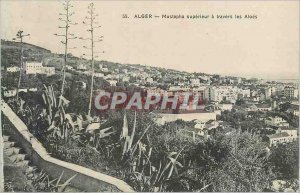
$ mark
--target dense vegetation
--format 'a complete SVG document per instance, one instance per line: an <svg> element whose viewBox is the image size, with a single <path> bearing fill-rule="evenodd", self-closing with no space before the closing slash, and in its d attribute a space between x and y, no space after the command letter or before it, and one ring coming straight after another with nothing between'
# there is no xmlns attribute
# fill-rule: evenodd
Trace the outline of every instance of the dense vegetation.
<svg viewBox="0 0 300 193"><path fill-rule="evenodd" d="M54 157L78 164L124 179L138 191L266 191L270 189L272 180L282 179L294 182L298 175L298 160L297 143L276 147L269 151L265 149L265 145L260 136L252 132L237 130L227 136L221 129L216 132L208 139L198 136L194 138L185 128L189 124L182 121L173 122L161 127L156 125L153 121L153 114L130 111L125 111L108 112L106 120L101 122L100 129L90 130L86 121L89 117L82 116L82 129L79 129L79 123L75 116L71 119L65 114L65 121L61 123L55 121L55 128L51 129L51 125L46 119L47 113L39 117L45 111L44 106L36 103L42 100L29 100L37 96L27 97L28 102L24 103L22 107L14 106L15 110L29 127L32 133L41 140L46 148ZM36 109L31 109L34 102ZM59 127L65 128L62 131Z"/></svg>

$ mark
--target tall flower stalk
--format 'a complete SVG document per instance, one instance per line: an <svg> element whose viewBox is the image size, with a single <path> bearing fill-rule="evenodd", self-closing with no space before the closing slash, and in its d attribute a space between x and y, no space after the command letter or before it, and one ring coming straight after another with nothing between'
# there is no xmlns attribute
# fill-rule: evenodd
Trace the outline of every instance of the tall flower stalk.
<svg viewBox="0 0 300 193"><path fill-rule="evenodd" d="M16 35L16 39L19 39L20 41L21 50L20 63L19 75L17 88L16 93L16 100L18 100L19 96L19 91L22 77L24 65L24 53L23 42L23 38L27 36L30 36L30 34L24 34L22 30L19 30Z"/></svg>
<svg viewBox="0 0 300 193"><path fill-rule="evenodd" d="M66 1L63 3L64 9L64 13L59 13L59 20L63 22L64 23L63 26L60 26L58 27L64 29L64 32L61 34L54 34L54 35L63 37L65 39L61 41L62 45L63 43L65 48L64 51L64 62L62 70L63 76L60 94L62 97L64 93L65 82L66 74L66 68L68 57L68 51L69 49L73 49L76 47L72 48L68 47L69 40L76 39L75 35L69 32L70 31L70 27L71 25L75 25L78 23L74 23L70 20L72 15L74 15L74 12L71 11L72 6L73 7L70 3L70 1Z"/></svg>
<svg viewBox="0 0 300 193"><path fill-rule="evenodd" d="M87 31L90 32L90 37L88 38L84 38L82 37L78 39L85 40L89 40L90 42L90 47L84 46L84 48L86 48L90 50L91 52L90 57L91 55L91 84L89 101L88 112L88 116L91 116L92 103L92 99L94 83L94 61L96 52L94 52L95 44L95 43L103 41L103 36L101 36L95 37L94 32L94 31L96 28L100 28L102 26L97 25L98 23L99 22L95 21L98 15L99 14L95 14L95 8L93 3L90 3L88 7L88 15L82 23L90 27L88 29ZM104 53L104 51L103 51L99 53Z"/></svg>

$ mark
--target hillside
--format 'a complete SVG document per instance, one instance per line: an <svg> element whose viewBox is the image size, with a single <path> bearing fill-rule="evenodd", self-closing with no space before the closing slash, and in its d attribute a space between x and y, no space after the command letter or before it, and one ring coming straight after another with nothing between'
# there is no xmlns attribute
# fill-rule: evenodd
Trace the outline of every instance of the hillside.
<svg viewBox="0 0 300 193"><path fill-rule="evenodd" d="M53 53L49 50L32 44L24 43L24 51L25 61L32 61L43 62L43 66L52 66L58 69L61 69L63 63L63 59L64 55L62 54L57 54ZM20 43L18 42L9 41L5 40L1 40L1 66L5 68L12 66L19 66L20 62ZM89 68L89 60L82 58L76 57L71 54L68 54L68 65L75 67L82 63L86 64ZM120 65L125 65L121 64L107 61L95 61L95 68L98 69L100 63L106 66L110 66L111 69L119 68Z"/></svg>
<svg viewBox="0 0 300 193"><path fill-rule="evenodd" d="M1 40L1 47L4 49L19 49L20 47L20 42L17 42L5 40ZM32 50L42 53L51 53L51 51L41 47L27 43L24 42L23 45L24 45L24 49L27 50L31 51Z"/></svg>
<svg viewBox="0 0 300 193"><path fill-rule="evenodd" d="M42 47L26 43L24 43L24 51L25 61L32 61L43 62L43 66L52 66L57 69L61 69L63 65L64 58L64 54L56 54ZM20 43L18 42L9 41L5 40L1 40L1 66L5 68L12 66L18 66L20 63ZM99 70L100 64L107 67L109 66L110 71L114 71L117 69L123 68L138 67L142 67L146 68L145 65L137 64L122 64L114 62L106 61L99 61L95 60L95 67L96 71ZM90 61L86 59L77 57L72 55L73 54L68 54L68 65L69 65L75 68L80 64L85 64L90 69ZM160 71L164 74L168 72L176 73L180 74L184 74L187 72L181 72L177 70L173 69L167 69L159 67L150 67L153 69ZM195 75L207 75L209 74L203 73L195 73Z"/></svg>
<svg viewBox="0 0 300 193"><path fill-rule="evenodd" d="M1 67L5 67L4 68L12 66L18 66L20 62L20 42L16 42L4 40L1 40ZM24 54L25 60L30 61L40 61L46 57L48 57L52 55L51 51L41 47L34 45L26 43L24 43Z"/></svg>

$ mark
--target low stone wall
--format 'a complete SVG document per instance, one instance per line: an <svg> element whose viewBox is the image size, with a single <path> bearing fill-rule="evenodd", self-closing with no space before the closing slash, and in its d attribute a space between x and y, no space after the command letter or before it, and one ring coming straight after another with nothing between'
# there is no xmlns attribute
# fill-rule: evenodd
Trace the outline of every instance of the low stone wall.
<svg viewBox="0 0 300 193"><path fill-rule="evenodd" d="M214 112L206 112L204 113L195 113L177 114L162 114L164 113L159 114L160 118L161 116L165 122L172 122L181 119L185 121L191 121L196 119L197 120L207 121L213 119L211 120L216 120L216 113Z"/></svg>
<svg viewBox="0 0 300 193"><path fill-rule="evenodd" d="M121 180L81 166L63 161L54 158L49 155L46 150L42 145L29 131L26 125L22 121L12 110L6 103L2 101L1 105L1 109L3 118L2 126L6 126L7 123L10 128L8 131L19 145L21 146L30 157L33 164L44 170L48 174L53 178L59 178L62 172L64 172L62 180L66 180L73 176L77 174L75 178L71 182L71 186L79 189L85 191L93 192L100 191L115 191L130 192L134 192L133 188L128 185L128 184Z"/></svg>

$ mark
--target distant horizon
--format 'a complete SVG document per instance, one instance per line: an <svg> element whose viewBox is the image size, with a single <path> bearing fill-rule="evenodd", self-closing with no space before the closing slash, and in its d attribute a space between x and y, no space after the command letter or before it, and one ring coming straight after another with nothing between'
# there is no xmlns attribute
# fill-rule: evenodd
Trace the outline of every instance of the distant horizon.
<svg viewBox="0 0 300 193"><path fill-rule="evenodd" d="M298 75L289 76L281 74L277 75L278 76L271 75L270 77L270 75L256 74L234 74L236 73L231 74L213 73L201 71L194 71L192 72L184 71L180 69L171 68L167 68L159 66L147 64L127 63L122 62L120 61L106 60L100 59L102 60L95 59L95 61L105 61L115 63L119 63L123 65L140 65L153 67L162 68L180 71L182 72L195 73L203 73L211 75L215 74L223 76L229 76L245 78L251 79L249 78L255 78L259 79L275 81L276 80L300 80L300 79L298 76ZM40 47L50 51L55 54L63 54L65 53L61 53L55 52L52 50L43 46L34 44L29 42L24 41L24 43L25 43ZM1 39L1 40L14 42L16 41L6 39ZM76 55L71 52L68 53L71 54L76 57L80 58L80 56ZM84 58L87 59L89 58Z"/></svg>

